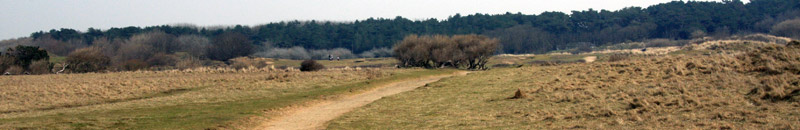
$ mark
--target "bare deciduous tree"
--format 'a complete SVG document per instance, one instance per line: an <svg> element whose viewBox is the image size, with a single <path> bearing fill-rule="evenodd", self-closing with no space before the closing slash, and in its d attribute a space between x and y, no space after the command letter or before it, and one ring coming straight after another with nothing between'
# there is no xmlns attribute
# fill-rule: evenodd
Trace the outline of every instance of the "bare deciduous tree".
<svg viewBox="0 0 800 130"><path fill-rule="evenodd" d="M465 35L445 36L441 35L429 36L424 36L410 35L403 40L396 44L394 48L395 58L401 61L401 66L409 66L426 67L430 68L435 67L449 66L468 69L486 69L485 63L486 64L497 48L499 41L485 36L475 35Z"/></svg>
<svg viewBox="0 0 800 130"><path fill-rule="evenodd" d="M228 32L218 35L220 36L215 37L212 43L212 47L208 49L207 54L210 59L216 60L225 61L229 59L241 56L245 56L250 55L253 51L254 46L250 42L244 34L232 32Z"/></svg>
<svg viewBox="0 0 800 130"><path fill-rule="evenodd" d="M177 38L175 42L176 42L180 47L179 51L188 53L188 54L198 58L205 57L206 57L206 52L209 48L211 44L209 39L205 37L197 35L183 35L178 37Z"/></svg>
<svg viewBox="0 0 800 130"><path fill-rule="evenodd" d="M790 20L784 21L774 26L773 27L771 31L771 33L772 33L779 36L783 36L790 37L796 39L800 39L800 19L792 19L794 20Z"/></svg>

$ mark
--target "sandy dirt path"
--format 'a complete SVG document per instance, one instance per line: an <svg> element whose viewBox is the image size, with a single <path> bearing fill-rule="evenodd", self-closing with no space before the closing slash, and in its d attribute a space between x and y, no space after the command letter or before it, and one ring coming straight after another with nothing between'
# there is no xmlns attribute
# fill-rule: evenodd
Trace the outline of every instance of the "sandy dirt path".
<svg viewBox="0 0 800 130"><path fill-rule="evenodd" d="M457 74L446 75L429 77L414 79L392 83L383 86L366 92L330 101L319 103L305 107L298 108L287 114L283 114L282 116L269 121L267 121L255 129L278 130L300 130L321 129L325 129L325 123L338 117L347 112L351 111L356 108L361 107L383 97L392 95L411 90L423 86L428 83L434 82L446 77L457 75L464 75L469 72L457 72Z"/></svg>

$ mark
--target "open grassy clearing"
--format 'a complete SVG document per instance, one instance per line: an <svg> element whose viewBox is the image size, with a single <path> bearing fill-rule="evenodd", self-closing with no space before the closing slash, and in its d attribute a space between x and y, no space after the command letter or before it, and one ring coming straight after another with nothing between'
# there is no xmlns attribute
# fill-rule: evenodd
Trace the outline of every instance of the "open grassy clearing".
<svg viewBox="0 0 800 130"><path fill-rule="evenodd" d="M241 71L225 69L203 69L182 71L132 72L89 74L10 76L0 77L0 98L3 102L0 106L0 129L21 129L25 128L46 129L185 129L230 128L247 127L237 125L249 125L245 120L250 117L265 116L264 112L309 101L335 98L340 95L362 91L381 84L418 77L452 73L452 70L398 69L385 69L376 69L346 70L342 69L313 72L272 71L268 69Z"/></svg>
<svg viewBox="0 0 800 130"><path fill-rule="evenodd" d="M796 129L800 128L800 72L800 45L787 46L770 44L744 43L749 45L722 45L710 48L703 53L676 54L659 57L633 57L629 60L614 62L598 62L582 64L569 64L554 66L529 66L518 68L506 68L472 73L466 76L447 78L410 92L384 98L330 122L329 129L567 129L571 128L588 129L773 129ZM512 98L519 89L523 97Z"/></svg>

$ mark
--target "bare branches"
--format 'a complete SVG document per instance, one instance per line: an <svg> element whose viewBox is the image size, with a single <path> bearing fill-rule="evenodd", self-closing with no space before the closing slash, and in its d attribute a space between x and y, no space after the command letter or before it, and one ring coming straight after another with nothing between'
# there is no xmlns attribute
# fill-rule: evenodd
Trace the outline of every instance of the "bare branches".
<svg viewBox="0 0 800 130"><path fill-rule="evenodd" d="M428 68L449 66L457 68L474 69L486 69L485 65L488 61L489 57L493 55L499 43L498 40L478 35L456 35L451 37L442 35L424 36L411 35L406 37L403 41L395 45L394 52L397 59L401 61L401 66L407 66L426 67Z"/></svg>

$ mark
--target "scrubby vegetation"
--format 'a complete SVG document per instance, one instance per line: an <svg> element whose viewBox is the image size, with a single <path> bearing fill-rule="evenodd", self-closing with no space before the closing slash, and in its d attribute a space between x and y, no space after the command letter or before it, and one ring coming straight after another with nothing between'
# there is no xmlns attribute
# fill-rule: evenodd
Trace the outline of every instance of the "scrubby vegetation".
<svg viewBox="0 0 800 130"><path fill-rule="evenodd" d="M102 54L101 50L97 48L83 48L70 53L67 57L66 61L66 65L71 68L72 71L80 73L87 72L95 72L105 70L111 63L110 58ZM126 68L131 69L138 68L142 68L147 65L139 65L142 67L137 67L135 64L137 63L127 63ZM136 62L135 60L128 62Z"/></svg>
<svg viewBox="0 0 800 130"><path fill-rule="evenodd" d="M104 55L112 59L106 70L111 71L120 71L146 69L160 70L182 68L188 66L231 65L230 59L238 57L255 56L267 58L304 59L327 59L329 55L343 59L360 57L365 58L390 56L392 46L410 34L436 34L445 35L478 34L498 39L500 44L496 52L517 54L522 53L547 53L552 51L563 52L583 53L620 43L643 42L645 47L657 47L689 44L689 39L721 38L736 35L756 33L768 33L780 36L798 38L796 25L800 8L800 2L781 0L753 0L746 4L737 0L718 2L692 1L675 1L646 7L630 7L613 11L592 9L567 13L561 12L547 12L529 15L520 13L453 15L445 20L431 19L413 21L399 16L393 19L373 18L351 22L291 21L252 26L200 27L190 25L112 28L104 30L90 28L85 31L65 28L36 32L27 37L0 41L0 48L10 48L18 45L37 46L46 50L54 57L64 57L76 50L89 47L100 48ZM27 65L22 63L21 67L27 69Z"/></svg>
<svg viewBox="0 0 800 130"><path fill-rule="evenodd" d="M630 59L611 62L597 62L582 64L568 64L553 66L530 66L472 73L463 77L456 77L430 84L418 90L384 99L333 121L327 129L548 129L766 129L799 129L800 99L800 79L800 43L792 42L785 45L745 41L720 44L712 41L707 49L697 48L693 51L708 52L701 54L691 53L650 57L635 56Z"/></svg>
<svg viewBox="0 0 800 130"><path fill-rule="evenodd" d="M30 74L35 69L38 74L42 67L47 68L53 67L49 63L47 64L40 63L33 65L31 64L42 61L48 61L50 57L47 51L34 46L25 46L19 45L14 48L9 48L4 52L6 54L0 53L0 72L3 72L3 75L8 74L13 74L13 75L26 73Z"/></svg>
<svg viewBox="0 0 800 130"><path fill-rule="evenodd" d="M400 61L402 66L426 67L428 68L450 66L450 67L470 69L486 69L486 64L497 48L498 44L499 44L497 40L485 36L475 35L460 35L448 36L440 35L426 36L410 35L394 46L395 58Z"/></svg>

